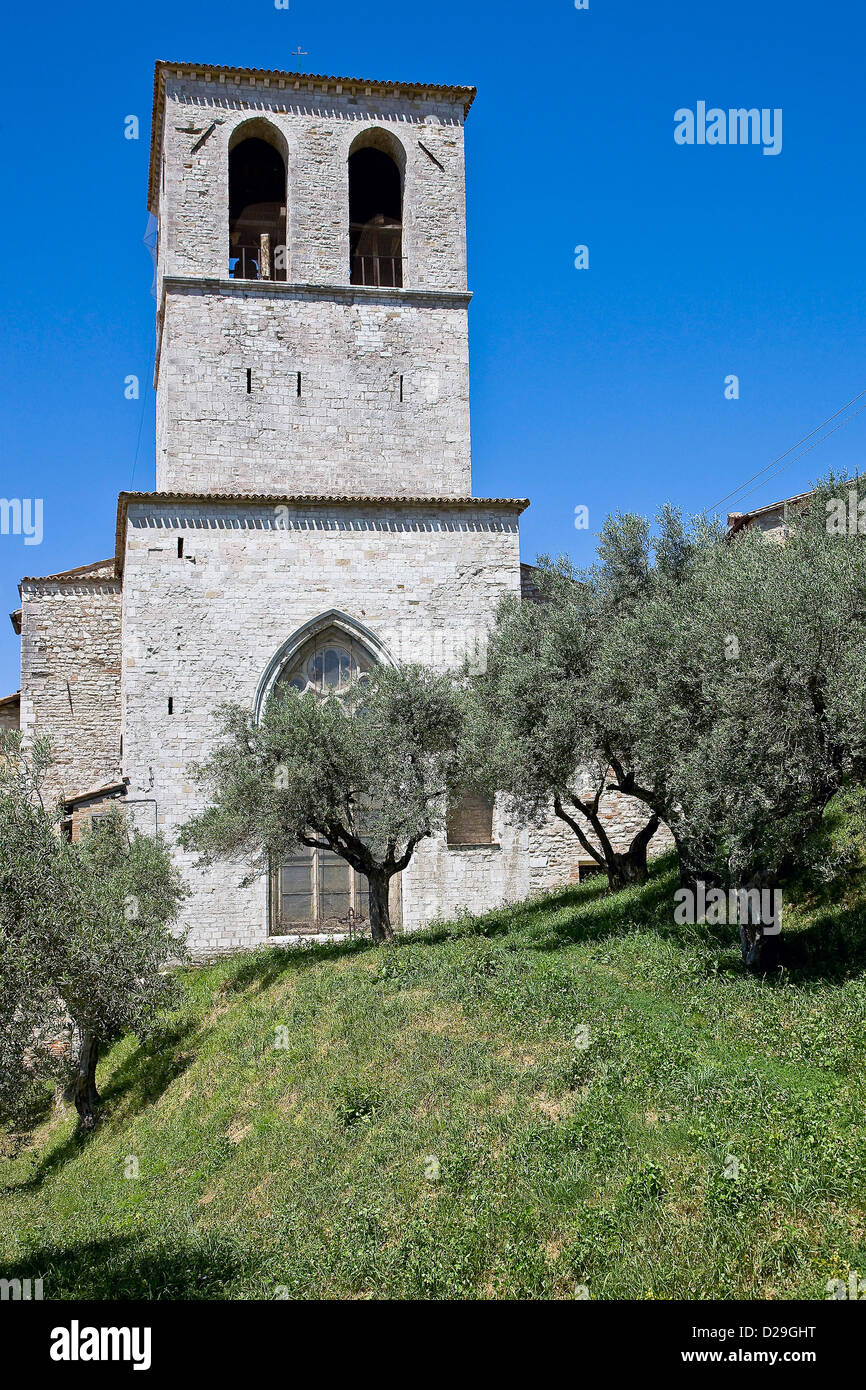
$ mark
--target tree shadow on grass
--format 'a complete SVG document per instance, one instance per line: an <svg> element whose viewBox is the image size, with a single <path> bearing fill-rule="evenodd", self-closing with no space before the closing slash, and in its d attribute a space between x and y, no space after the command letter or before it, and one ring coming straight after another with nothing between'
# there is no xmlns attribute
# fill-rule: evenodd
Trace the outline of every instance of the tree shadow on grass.
<svg viewBox="0 0 866 1390"><path fill-rule="evenodd" d="M618 893L609 893L604 885L592 894L582 885L513 910L507 928L525 931L528 948L552 952L565 946L620 937L647 929L685 951L701 948L714 955L713 969L723 975L742 975L738 924L702 922L686 926L674 922L674 893L679 884L675 855L663 855L651 863L647 883ZM808 899L804 906L823 905L826 909L802 927L796 925L781 936L780 961L785 971L769 973L763 978L770 987L790 979L799 984L841 983L866 971L866 884L861 873L846 872L830 883L815 885L811 879L791 885L791 896L801 899L808 883Z"/></svg>
<svg viewBox="0 0 866 1390"><path fill-rule="evenodd" d="M113 1071L101 1088L102 1099L108 1105L127 1095L138 1109L153 1104L175 1080L185 1072L195 1059L193 1052L183 1050L182 1046L197 1029L196 1019L188 1017L180 1020L172 1020L141 1042Z"/></svg>
<svg viewBox="0 0 866 1390"><path fill-rule="evenodd" d="M324 962L346 959L376 949L382 949L366 937L357 937L352 939L300 946L264 946L244 954L232 963L231 971L217 988L217 992L225 994L243 993L254 987L258 993L263 992L283 976L304 971Z"/></svg>
<svg viewBox="0 0 866 1390"><path fill-rule="evenodd" d="M174 1081L185 1072L194 1060L194 1053L181 1051L181 1046L195 1029L195 1020L188 1018L180 1021L172 1020L131 1051L100 1086L101 1106L96 1126L88 1131L76 1126L68 1136L45 1154L27 1179L5 1187L5 1191L34 1189L42 1185L46 1179L69 1162L79 1157L111 1116L111 1109L122 1097L128 1097L135 1113L153 1104Z"/></svg>
<svg viewBox="0 0 866 1390"><path fill-rule="evenodd" d="M238 1246L218 1233L205 1232L196 1239L184 1241L163 1240L145 1244L140 1237L118 1235L61 1246L46 1245L33 1250L21 1259L1 1265L3 1279L42 1279L44 1300L123 1300L127 1299L166 1300L201 1300L238 1297L241 1283L255 1277L258 1261L254 1253Z"/></svg>
<svg viewBox="0 0 866 1390"><path fill-rule="evenodd" d="M510 934L526 932L530 934L538 927L547 924L550 917L565 911L580 917L589 904L608 896L606 879L594 877L586 883L565 887L548 894L519 903L506 905L478 915L466 912L448 921L437 921L426 927L398 938L397 946L411 946L417 944L437 945L449 941L477 938L489 939Z"/></svg>
<svg viewBox="0 0 866 1390"><path fill-rule="evenodd" d="M536 949L557 949L562 946L625 936L650 926L661 934L679 934L673 921L673 893L676 882L669 865L653 865L647 883L617 892L601 892L588 899L584 896L569 903L563 903L558 912L556 902L550 904L553 913L539 913L539 924L546 929L537 944ZM552 920L544 922L544 918L552 916Z"/></svg>
<svg viewBox="0 0 866 1390"><path fill-rule="evenodd" d="M808 923L784 936L785 962L797 983L842 983L866 972L866 908L861 902L850 905L840 905L821 913Z"/></svg>
<svg viewBox="0 0 866 1390"><path fill-rule="evenodd" d="M650 925L660 932L681 935L673 920L673 892L677 882L674 857L667 855L651 863L647 883L611 893L604 876L594 876L587 881L521 903L508 905L477 917L467 915L455 922L439 923L406 938L406 942L424 941L433 944L461 938L517 935L522 947L542 952L553 951L572 945L624 936ZM707 928L708 937L713 935L712 928ZM693 939L696 928L689 928Z"/></svg>

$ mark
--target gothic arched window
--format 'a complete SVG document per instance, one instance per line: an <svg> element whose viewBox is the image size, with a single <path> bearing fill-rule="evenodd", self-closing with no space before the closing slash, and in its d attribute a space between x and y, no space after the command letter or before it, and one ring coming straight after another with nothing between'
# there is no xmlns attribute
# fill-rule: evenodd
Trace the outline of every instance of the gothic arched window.
<svg viewBox="0 0 866 1390"><path fill-rule="evenodd" d="M231 278L251 280L286 280L286 229L287 195L286 163L280 151L270 139L270 128L263 123L252 122L248 134L230 147L229 158L229 273Z"/></svg>
<svg viewBox="0 0 866 1390"><path fill-rule="evenodd" d="M271 934L350 933L364 930L369 920L369 891L366 878L353 870L344 859L329 850L306 847L273 867L271 882ZM376 662L363 645L338 628L329 628L309 640L285 665L272 690L275 694L287 685L302 695L312 692L321 699L336 698L350 706L352 697L374 668Z"/></svg>
<svg viewBox="0 0 866 1390"><path fill-rule="evenodd" d="M357 141L349 157L350 282L354 284L389 287L403 287L402 207L402 174L394 155L385 146L392 142L386 132L371 131L358 138L363 142L359 147Z"/></svg>
<svg viewBox="0 0 866 1390"><path fill-rule="evenodd" d="M279 678L276 687L286 684L303 694L311 691L323 698L337 697L343 700L349 698L362 682L367 679L374 663L372 659L361 645L339 630L330 630L311 640L284 669Z"/></svg>

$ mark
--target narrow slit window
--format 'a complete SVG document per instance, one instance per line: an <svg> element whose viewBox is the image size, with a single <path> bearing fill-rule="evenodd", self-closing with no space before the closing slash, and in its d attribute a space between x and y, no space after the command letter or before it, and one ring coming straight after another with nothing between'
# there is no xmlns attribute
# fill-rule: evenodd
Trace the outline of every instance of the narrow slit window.
<svg viewBox="0 0 866 1390"><path fill-rule="evenodd" d="M179 537L177 541L177 554L178 558L183 558L184 552L184 537Z"/></svg>
<svg viewBox="0 0 866 1390"><path fill-rule="evenodd" d="M399 379L399 400L402 404L404 397L404 378L403 374L400 374Z"/></svg>
<svg viewBox="0 0 866 1390"><path fill-rule="evenodd" d="M168 697L168 714L172 716L174 712L173 705L173 697Z"/></svg>
<svg viewBox="0 0 866 1390"><path fill-rule="evenodd" d="M252 372L249 367L246 372L246 389L248 394L251 393L252 387Z"/></svg>
<svg viewBox="0 0 866 1390"><path fill-rule="evenodd" d="M302 394L302 376L300 371L297 372L297 377L296 394L299 399Z"/></svg>

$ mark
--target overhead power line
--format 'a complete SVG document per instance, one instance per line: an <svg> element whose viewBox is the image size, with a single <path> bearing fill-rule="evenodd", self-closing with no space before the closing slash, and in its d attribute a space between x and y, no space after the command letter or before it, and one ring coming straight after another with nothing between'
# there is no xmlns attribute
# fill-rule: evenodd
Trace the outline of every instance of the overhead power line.
<svg viewBox="0 0 866 1390"><path fill-rule="evenodd" d="M866 410L866 402L848 417L840 422L814 443L786 463L774 473L742 496L739 500L742 501L763 485L778 476L789 466L803 457L821 444L834 433L852 420L864 410Z"/></svg>
<svg viewBox="0 0 866 1390"><path fill-rule="evenodd" d="M756 486L743 496L748 496L761 485L756 480L760 479L802 444L826 427L830 423L866 394L866 388L861 391L824 421L809 432L773 460L761 470L711 506L705 511L713 511L740 493L752 483L756 483ZM798 459L790 459L784 465L764 481L769 482ZM849 421L844 419L841 423L809 448L815 448L845 423ZM857 410L848 419L853 419L861 410ZM809 452L811 450L805 450L804 454ZM798 454L797 458L804 457Z"/></svg>

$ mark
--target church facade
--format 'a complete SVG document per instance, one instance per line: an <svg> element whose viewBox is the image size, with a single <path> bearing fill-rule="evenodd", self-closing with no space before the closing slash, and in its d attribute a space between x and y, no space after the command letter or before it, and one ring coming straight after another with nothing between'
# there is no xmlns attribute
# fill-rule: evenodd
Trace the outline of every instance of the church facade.
<svg viewBox="0 0 866 1390"><path fill-rule="evenodd" d="M473 498L470 473L468 314L463 135L474 89L160 63L155 74L149 205L157 222L156 491L120 494L113 557L60 574L24 578L14 624L21 637L20 726L26 735L49 734L56 750L50 790L64 802L69 834L117 800L140 828L174 834L202 802L188 770L214 742L216 706L237 701L258 712L279 681L332 694L378 662L423 661L442 669L483 662L486 634L503 593L532 594L532 568L520 563L519 521L526 499ZM572 833L553 818L536 829L511 824L503 805L467 799L449 808L447 833L422 843L394 888L394 913L406 931L464 908L477 911L575 881L588 861ZM227 862L202 871L174 847L192 892L183 909L193 954L201 958L273 941L287 942L364 928L366 887L336 856L310 850L243 887L245 866ZM606 813L619 844L642 824L640 808L612 796Z"/></svg>

